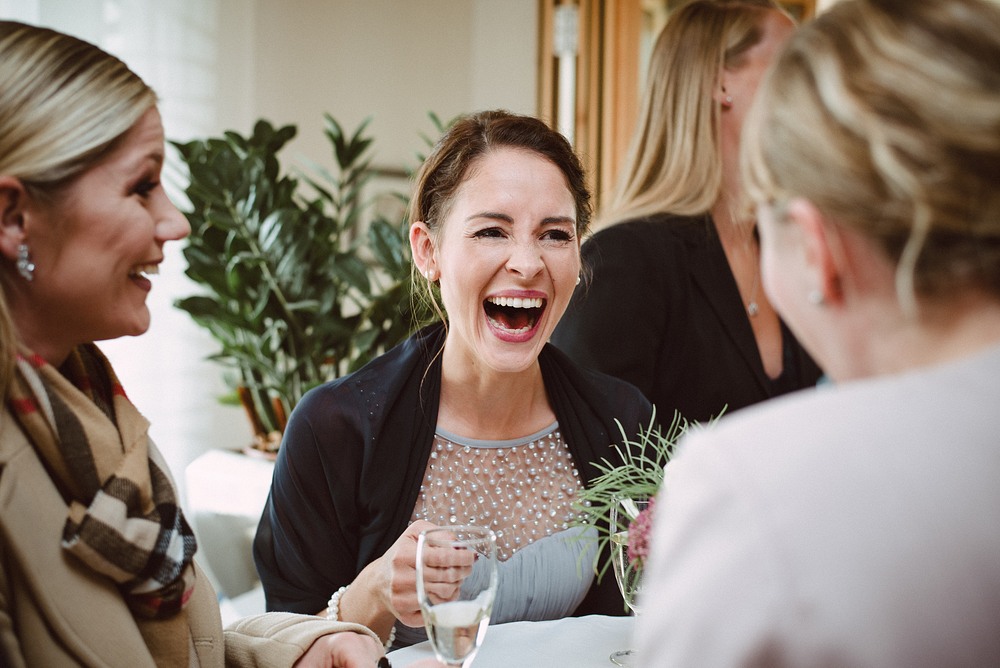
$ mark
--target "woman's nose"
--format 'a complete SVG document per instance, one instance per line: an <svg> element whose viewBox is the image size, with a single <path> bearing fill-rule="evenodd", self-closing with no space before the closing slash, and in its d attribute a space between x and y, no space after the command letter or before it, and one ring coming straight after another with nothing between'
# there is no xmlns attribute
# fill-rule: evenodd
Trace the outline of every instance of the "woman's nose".
<svg viewBox="0 0 1000 668"><path fill-rule="evenodd" d="M191 228L189 221L176 207L165 193L161 191L156 213L155 234L158 240L163 242L182 239L190 234Z"/></svg>
<svg viewBox="0 0 1000 668"><path fill-rule="evenodd" d="M539 248L533 243L516 243L507 264L508 270L515 272L525 278L530 278L538 274L542 269L544 265Z"/></svg>

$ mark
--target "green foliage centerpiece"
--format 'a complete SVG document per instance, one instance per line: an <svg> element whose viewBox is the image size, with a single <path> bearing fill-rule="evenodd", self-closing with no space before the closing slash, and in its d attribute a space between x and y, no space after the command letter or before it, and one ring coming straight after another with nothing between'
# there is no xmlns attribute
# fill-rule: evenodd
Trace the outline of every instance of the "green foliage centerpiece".
<svg viewBox="0 0 1000 668"><path fill-rule="evenodd" d="M580 492L575 504L578 515L576 524L596 527L599 533L598 555L605 553L605 548L612 539L623 532L628 532L629 561L641 569L641 561L645 556L654 505L650 505L640 513L636 500L653 500L662 485L665 467L672 457L676 443L690 426L677 412L668 428L664 429L657 425L655 412L650 424L632 440L619 425L624 440L621 446L615 446L622 463L615 465L605 459L595 465L602 473ZM602 578L613 561L609 556L603 563L595 563L595 573ZM611 517L616 517L616 526L612 526ZM639 530L631 531L632 526Z"/></svg>

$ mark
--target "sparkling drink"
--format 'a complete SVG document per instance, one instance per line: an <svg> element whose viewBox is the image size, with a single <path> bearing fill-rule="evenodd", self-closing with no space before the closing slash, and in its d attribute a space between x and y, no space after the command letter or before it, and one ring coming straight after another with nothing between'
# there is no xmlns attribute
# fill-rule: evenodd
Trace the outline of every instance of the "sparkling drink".
<svg viewBox="0 0 1000 668"><path fill-rule="evenodd" d="M496 535L490 529L469 525L453 525L424 530L418 538L416 555L417 595L429 640L439 661L451 666L469 667L486 635L498 585Z"/></svg>
<svg viewBox="0 0 1000 668"><path fill-rule="evenodd" d="M638 613L636 600L640 584L639 571L629 562L628 553L628 531L621 531L611 534L612 558L613 568L616 580L622 593L625 602L632 611Z"/></svg>
<svg viewBox="0 0 1000 668"><path fill-rule="evenodd" d="M480 646L486 633L490 617L490 608L484 608L478 601L453 601L432 606L424 611L425 624L429 638L441 657L449 664L459 665L472 658Z"/></svg>

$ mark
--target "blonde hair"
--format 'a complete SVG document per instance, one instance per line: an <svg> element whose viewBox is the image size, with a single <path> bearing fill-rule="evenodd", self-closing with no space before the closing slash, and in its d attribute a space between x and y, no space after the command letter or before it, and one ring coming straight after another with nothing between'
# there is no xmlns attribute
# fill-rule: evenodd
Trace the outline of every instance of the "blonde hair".
<svg viewBox="0 0 1000 668"><path fill-rule="evenodd" d="M759 202L805 196L829 219L867 234L896 266L896 288L902 305L914 314L918 296L940 296L954 289L974 288L1000 295L1000 5L987 0L844 0L794 35L763 84L746 123L742 141L742 175L748 195Z"/></svg>
<svg viewBox="0 0 1000 668"><path fill-rule="evenodd" d="M18 178L33 197L51 197L113 149L118 141L156 101L155 93L122 62L92 44L52 30L10 21L0 21L0 175ZM17 337L6 300L7 281L16 280L11 262L4 262L0 295L0 396L5 396L12 373L17 344Z"/></svg>
<svg viewBox="0 0 1000 668"><path fill-rule="evenodd" d="M614 192L602 210L595 227L600 228L629 219L665 212L681 215L697 215L707 212L718 199L722 186L720 135L720 106L714 95L720 70L737 66L747 51L760 42L763 36L762 24L767 11L781 11L772 0L696 0L674 12L658 37L652 53L636 130Z"/></svg>

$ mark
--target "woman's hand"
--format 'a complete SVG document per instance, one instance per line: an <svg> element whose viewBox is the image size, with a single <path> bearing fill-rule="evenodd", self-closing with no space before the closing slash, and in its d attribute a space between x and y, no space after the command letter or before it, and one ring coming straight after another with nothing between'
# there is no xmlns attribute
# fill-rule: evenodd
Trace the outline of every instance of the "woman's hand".
<svg viewBox="0 0 1000 668"><path fill-rule="evenodd" d="M433 605L454 600L458 597L462 583L472 571L476 556L474 551L466 549L457 549L452 546L424 545L423 564L423 584L429 603ZM447 538L454 540L449 531Z"/></svg>
<svg viewBox="0 0 1000 668"><path fill-rule="evenodd" d="M374 668L384 653L382 645L372 637L367 634L346 631L325 635L315 640L305 654L294 664L294 668Z"/></svg>
<svg viewBox="0 0 1000 668"><path fill-rule="evenodd" d="M422 520L418 520L410 525L386 552L381 559L383 563L383 577L385 581L386 604L403 624L412 627L423 627L423 621L416 592L416 545L419 534L426 529L436 528L435 524Z"/></svg>
<svg viewBox="0 0 1000 668"><path fill-rule="evenodd" d="M416 591L416 549L418 536L422 531L439 527L426 521L420 520L410 525L382 556L368 565L348 588L340 601L341 619L364 624L383 637L387 637L392 624L397 619L407 626L418 628L424 626ZM434 602L455 599L462 581L471 573L474 557L468 550L441 550L433 558L429 581L434 583L430 591Z"/></svg>

